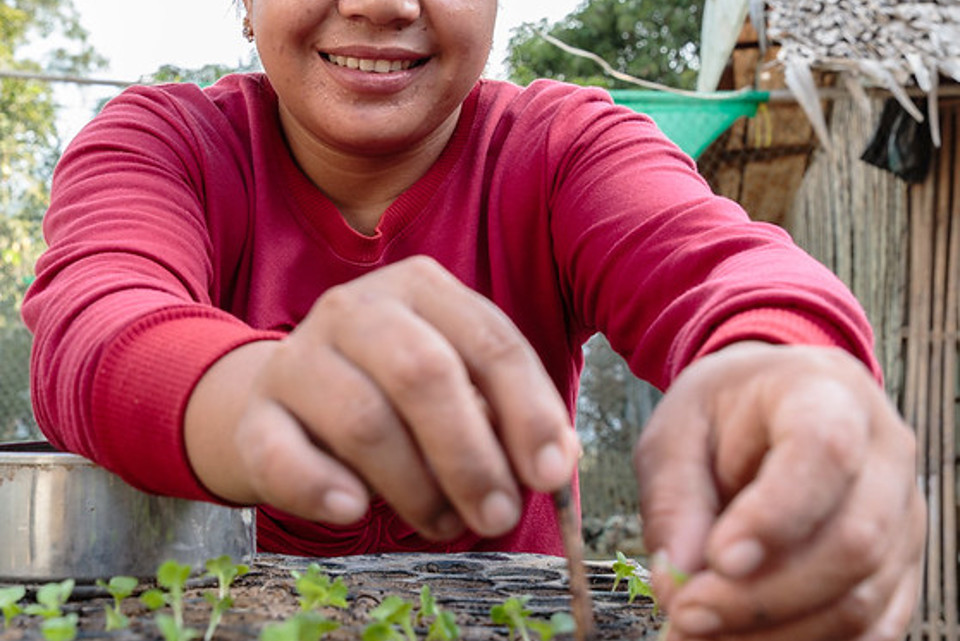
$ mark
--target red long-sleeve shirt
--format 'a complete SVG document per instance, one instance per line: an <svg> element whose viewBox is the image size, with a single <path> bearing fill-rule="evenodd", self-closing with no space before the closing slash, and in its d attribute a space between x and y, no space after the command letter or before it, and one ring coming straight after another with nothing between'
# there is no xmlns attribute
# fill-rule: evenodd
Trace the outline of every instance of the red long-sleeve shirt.
<svg viewBox="0 0 960 641"><path fill-rule="evenodd" d="M132 88L113 101L71 142L56 172L45 230L50 249L37 264L37 279L24 301L23 317L35 335L33 362L34 404L39 425L55 445L86 455L146 491L215 501L194 476L186 457L182 429L183 412L194 385L215 359L251 340L279 338L295 326L325 289L411 255L428 254L507 313L533 345L573 413L584 339L602 330L636 374L663 388L696 356L741 339L840 345L873 367L870 329L856 301L834 276L792 244L782 229L750 221L737 204L712 194L690 160L665 139L648 118L613 105L605 92L542 81L525 88L482 80L466 100L457 129L437 163L388 209L373 237L352 231L331 203L296 166L279 127L276 95L263 75L235 75L205 90L189 85ZM303 521L264 506L257 524L263 549L314 555L426 549L562 552L549 496L528 493L521 524L504 538L483 541L470 534L441 546L424 541L380 501L360 523L342 529Z"/></svg>

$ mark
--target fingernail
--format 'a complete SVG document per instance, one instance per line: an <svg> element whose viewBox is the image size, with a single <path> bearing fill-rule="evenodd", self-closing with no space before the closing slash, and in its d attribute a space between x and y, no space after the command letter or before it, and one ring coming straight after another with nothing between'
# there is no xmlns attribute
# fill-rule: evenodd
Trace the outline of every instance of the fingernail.
<svg viewBox="0 0 960 641"><path fill-rule="evenodd" d="M681 629L685 635L701 636L710 635L721 629L723 623L719 616L711 610L698 606L691 606L670 614L673 625Z"/></svg>
<svg viewBox="0 0 960 641"><path fill-rule="evenodd" d="M445 540L453 539L463 531L464 525L458 514L451 510L447 510L440 515L434 522L434 526L438 536Z"/></svg>
<svg viewBox="0 0 960 641"><path fill-rule="evenodd" d="M512 499L503 491L495 490L487 495L483 500L480 507L480 516L487 530L491 532L505 532L514 526L519 518L519 511Z"/></svg>
<svg viewBox="0 0 960 641"><path fill-rule="evenodd" d="M751 574L759 568L765 559L765 551L760 542L754 539L746 539L730 546L721 553L717 560L717 569L724 575L730 578L741 578Z"/></svg>
<svg viewBox="0 0 960 641"><path fill-rule="evenodd" d="M352 494L341 490L330 490L324 494L324 506L331 516L339 521L350 522L360 519L365 513L367 509L367 502Z"/></svg>
<svg viewBox="0 0 960 641"><path fill-rule="evenodd" d="M549 443L541 448L538 452L535 459L535 465L536 473L541 482L546 485L559 485L569 480L571 470L561 448L556 443Z"/></svg>

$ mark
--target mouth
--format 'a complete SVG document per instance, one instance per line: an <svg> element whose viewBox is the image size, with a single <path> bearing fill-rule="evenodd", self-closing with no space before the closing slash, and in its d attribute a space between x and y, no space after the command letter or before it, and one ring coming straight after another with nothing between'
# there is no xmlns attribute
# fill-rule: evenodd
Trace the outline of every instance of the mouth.
<svg viewBox="0 0 960 641"><path fill-rule="evenodd" d="M414 59L383 59L361 58L320 53L321 57L328 62L339 67L371 73L384 74L404 71L424 65L430 58Z"/></svg>

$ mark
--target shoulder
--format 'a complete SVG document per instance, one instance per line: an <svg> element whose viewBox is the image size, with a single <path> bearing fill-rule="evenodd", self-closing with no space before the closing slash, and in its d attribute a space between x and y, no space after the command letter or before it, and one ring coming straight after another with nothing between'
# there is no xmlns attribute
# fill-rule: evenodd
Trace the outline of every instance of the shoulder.
<svg viewBox="0 0 960 641"><path fill-rule="evenodd" d="M495 128L514 137L536 138L563 148L572 145L591 144L599 138L645 140L662 142L662 135L650 117L624 106L616 104L608 91L602 88L580 86L553 80L540 79L525 88L503 81L481 80L477 89L478 116L491 128Z"/></svg>
<svg viewBox="0 0 960 641"><path fill-rule="evenodd" d="M628 108L616 104L608 91L602 88L582 86L546 79L539 79L525 87L502 81L481 80L478 86L478 103L488 117L511 118L522 118L549 123L556 119L590 120L602 117L625 117L649 122L647 117Z"/></svg>
<svg viewBox="0 0 960 641"><path fill-rule="evenodd" d="M263 74L233 74L224 77L210 87L201 87L192 83L171 83L155 85L136 85L125 90L105 105L101 117L129 118L138 115L143 119L151 115L177 120L201 119L211 122L249 121L254 114L264 110L276 112L276 96Z"/></svg>

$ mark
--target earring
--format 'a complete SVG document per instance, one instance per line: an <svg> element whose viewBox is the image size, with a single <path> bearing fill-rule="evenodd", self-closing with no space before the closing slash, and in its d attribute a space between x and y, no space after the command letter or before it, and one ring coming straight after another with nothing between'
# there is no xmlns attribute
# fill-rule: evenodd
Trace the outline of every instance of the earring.
<svg viewBox="0 0 960 641"><path fill-rule="evenodd" d="M252 25L250 19L248 15L243 18L242 27L242 34L245 39L249 42L254 42L254 33Z"/></svg>

